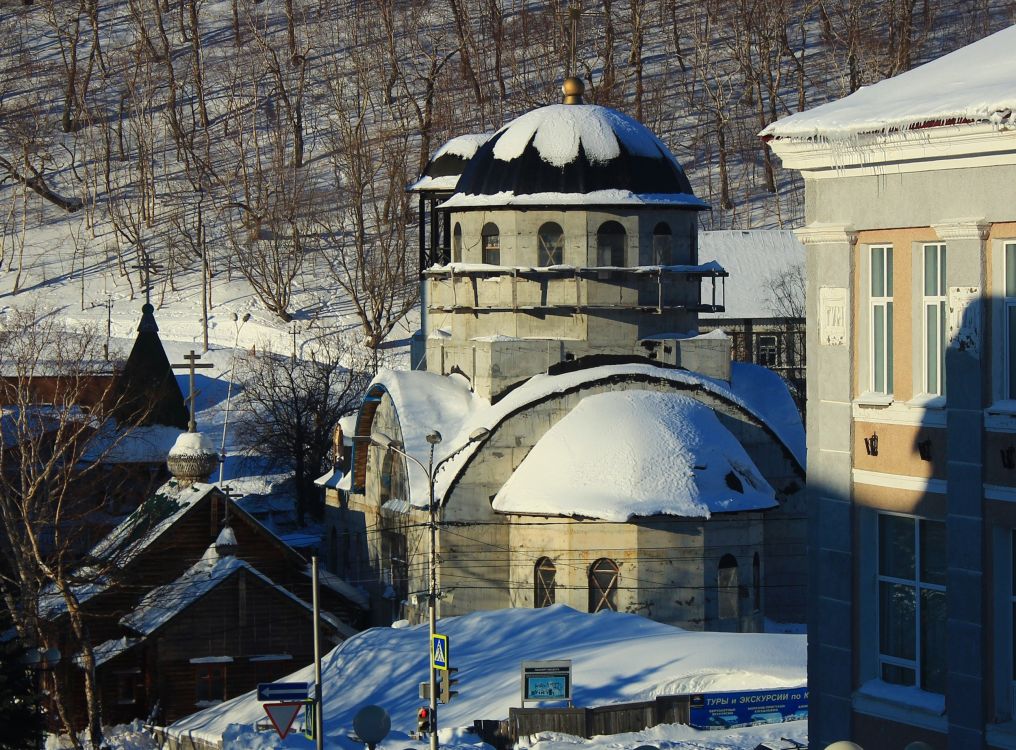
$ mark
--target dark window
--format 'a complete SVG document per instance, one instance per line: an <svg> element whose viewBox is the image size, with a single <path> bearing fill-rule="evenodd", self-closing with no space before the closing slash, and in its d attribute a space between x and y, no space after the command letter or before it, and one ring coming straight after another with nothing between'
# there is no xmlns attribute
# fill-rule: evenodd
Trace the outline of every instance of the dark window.
<svg viewBox="0 0 1016 750"><path fill-rule="evenodd" d="M122 705L133 704L137 702L139 689L141 686L141 674L137 671L116 672L117 688L117 703Z"/></svg>
<svg viewBox="0 0 1016 750"><path fill-rule="evenodd" d="M673 240L672 231L668 224L661 222L655 226L653 234L652 247L653 252L652 265L669 265L673 264L672 255Z"/></svg>
<svg viewBox="0 0 1016 750"><path fill-rule="evenodd" d="M604 609L608 610L617 611L616 597L618 585L618 567L613 560L602 558L594 562L589 571L589 612L596 612Z"/></svg>
<svg viewBox="0 0 1016 750"><path fill-rule="evenodd" d="M390 500L408 500L407 483L404 459L391 451L385 451L380 480L380 498L382 505Z"/></svg>
<svg viewBox="0 0 1016 750"><path fill-rule="evenodd" d="M556 568L553 562L547 557L541 557L536 563L534 571L534 607L539 608L550 606L555 603Z"/></svg>
<svg viewBox="0 0 1016 750"><path fill-rule="evenodd" d="M482 244L482 262L486 264L495 265L500 265L500 252L499 231L497 225L491 222L484 224L481 234Z"/></svg>
<svg viewBox="0 0 1016 750"><path fill-rule="evenodd" d="M224 701L226 697L226 667L222 664L198 664L196 668L196 702Z"/></svg>
<svg viewBox="0 0 1016 750"><path fill-rule="evenodd" d="M462 231L460 223L456 223L453 232L452 255L452 263L458 263L462 262Z"/></svg>
<svg viewBox="0 0 1016 750"><path fill-rule="evenodd" d="M756 340L756 363L765 367L774 367L778 365L778 343L776 335L759 335Z"/></svg>
<svg viewBox="0 0 1016 750"><path fill-rule="evenodd" d="M541 226L538 233L538 266L545 266L560 265L563 261L564 233L559 224L549 221Z"/></svg>
<svg viewBox="0 0 1016 750"><path fill-rule="evenodd" d="M731 554L725 554L720 560L718 568L717 581L718 615L719 619L730 619L739 617L739 609L738 602L739 586L738 565L736 560Z"/></svg>
<svg viewBox="0 0 1016 750"><path fill-rule="evenodd" d="M615 221L609 221L602 224L597 233L597 265L604 266L620 267L625 266L626 233L622 225Z"/></svg>

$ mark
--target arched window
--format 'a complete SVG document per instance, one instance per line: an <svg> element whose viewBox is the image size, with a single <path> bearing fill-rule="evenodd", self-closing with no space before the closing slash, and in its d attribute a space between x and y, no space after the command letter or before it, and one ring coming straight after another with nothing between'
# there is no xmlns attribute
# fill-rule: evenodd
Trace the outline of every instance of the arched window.
<svg viewBox="0 0 1016 750"><path fill-rule="evenodd" d="M556 567L550 558L542 557L537 560L534 569L534 607L539 608L550 606L555 603L556 571Z"/></svg>
<svg viewBox="0 0 1016 750"><path fill-rule="evenodd" d="M626 233L622 225L615 221L608 221L601 225L597 233L597 265L604 266L620 267L625 266Z"/></svg>
<svg viewBox="0 0 1016 750"><path fill-rule="evenodd" d="M382 505L393 499L408 501L407 485L404 460L393 451L385 451L380 480L380 500Z"/></svg>
<svg viewBox="0 0 1016 750"><path fill-rule="evenodd" d="M481 234L482 246L482 262L486 264L496 265L500 265L500 255L499 232L497 225L489 221L483 226Z"/></svg>
<svg viewBox="0 0 1016 750"><path fill-rule="evenodd" d="M456 223L453 230L452 253L452 263L458 263L462 262L462 229L460 224Z"/></svg>
<svg viewBox="0 0 1016 750"><path fill-rule="evenodd" d="M549 221L541 226L538 233L538 266L545 266L560 265L563 261L564 233L559 224Z"/></svg>
<svg viewBox="0 0 1016 750"><path fill-rule="evenodd" d="M756 613L761 610L761 580L760 557L757 551L753 558L753 590L754 596L753 608Z"/></svg>
<svg viewBox="0 0 1016 750"><path fill-rule="evenodd" d="M739 617L738 596L739 590L738 565L736 560L731 554L726 554L720 559L717 576L718 618L723 619L730 619Z"/></svg>
<svg viewBox="0 0 1016 750"><path fill-rule="evenodd" d="M652 247L653 256L652 261L652 265L662 265L664 266L673 264L672 257L673 237L671 227L664 222L659 222L653 230Z"/></svg>
<svg viewBox="0 0 1016 750"><path fill-rule="evenodd" d="M589 570L589 612L596 612L604 609L617 611L618 566L613 560L602 558L595 561Z"/></svg>

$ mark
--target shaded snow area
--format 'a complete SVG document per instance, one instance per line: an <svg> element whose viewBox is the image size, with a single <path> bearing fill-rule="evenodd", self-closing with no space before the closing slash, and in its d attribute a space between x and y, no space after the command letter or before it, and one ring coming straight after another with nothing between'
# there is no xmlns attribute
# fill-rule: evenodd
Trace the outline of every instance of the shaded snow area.
<svg viewBox="0 0 1016 750"><path fill-rule="evenodd" d="M587 396L538 442L494 498L493 507L498 511L513 513L551 513L623 522L634 516L669 515L707 518L713 513L764 509L776 506L775 495L737 439L721 423L711 408L687 396L651 391L629 390Z"/></svg>
<svg viewBox="0 0 1016 750"><path fill-rule="evenodd" d="M782 119L764 129L760 136L799 139L819 138L830 141L847 140L859 134L884 132L952 121L988 122L1003 127L1013 124L1016 107L1016 89L1013 72L1016 68L1016 26L1012 26L942 57L894 77L860 89L847 97Z"/></svg>
<svg viewBox="0 0 1016 750"><path fill-rule="evenodd" d="M549 608L487 611L438 621L438 631L449 636L451 663L458 668L459 696L438 712L441 745L452 750L485 746L474 736L462 731L476 719L507 719L509 707L519 705L521 660L561 658L573 661L573 698L576 706L599 706L692 692L797 687L805 684L806 639L798 635L697 633L658 623L636 615L608 612L587 615L557 604ZM360 708L373 704L387 709L393 729L381 748L425 748L427 743L407 737L415 729L419 682L426 680L428 657L427 626L403 628L374 628L353 636L323 658L325 747L363 750L350 739L353 717ZM191 736L238 749L291 747L310 748L314 743L295 733L281 741L274 732L253 729L266 718L254 691L183 719L168 728L176 737ZM644 737L662 748L754 748L763 738L806 737L806 721L793 721L773 727L755 727L730 731L697 731L681 726L662 726L639 733L590 741L550 734L534 739L543 750L568 745L587 747L633 747L642 741L626 743L624 738ZM307 666L279 682L313 682L313 666Z"/></svg>
<svg viewBox="0 0 1016 750"><path fill-rule="evenodd" d="M774 278L805 262L805 248L790 230L720 230L699 232L699 260L701 264L716 263L730 274L724 282L724 299L725 311L721 313L700 313L700 319L775 317L767 299L771 292ZM712 283L704 280L703 285Z"/></svg>
<svg viewBox="0 0 1016 750"><path fill-rule="evenodd" d="M606 163L621 155L621 142L628 154L653 158L665 157L674 160L668 149L644 126L633 119L615 110L595 105L577 105L554 104L535 109L517 118L502 129L493 150L494 158L503 161L511 161L520 157L531 141L544 161L556 167L564 167L578 159L580 146L590 163Z"/></svg>
<svg viewBox="0 0 1016 750"><path fill-rule="evenodd" d="M805 452L805 437L800 415L782 379L774 372L752 364L733 362L730 382L713 379L694 372L645 364L629 364L595 367L554 375L543 374L532 377L494 404L472 392L466 379L456 375L445 376L417 371L381 371L371 385L387 389L397 409L406 452L427 464L430 447L425 438L432 428L441 432L443 440L435 447L434 464L447 460L435 476L435 495L442 500L451 483L483 442L467 444L468 436L480 427L492 430L509 415L535 401L579 387L592 387L598 382L627 378L633 380L659 379L702 390L736 405L771 430L803 469ZM410 502L415 507L426 507L429 498L427 477L421 468L410 460L408 467Z"/></svg>

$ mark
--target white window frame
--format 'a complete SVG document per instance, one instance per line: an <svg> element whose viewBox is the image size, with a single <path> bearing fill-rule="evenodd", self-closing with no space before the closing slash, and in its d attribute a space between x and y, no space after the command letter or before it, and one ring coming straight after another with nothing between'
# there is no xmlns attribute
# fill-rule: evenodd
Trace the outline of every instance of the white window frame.
<svg viewBox="0 0 1016 750"><path fill-rule="evenodd" d="M912 515L879 511L876 520L876 538L878 542L876 559L875 620L874 644L876 644L877 666L877 678L883 681L883 666L889 665L912 670L914 675L914 683L910 686L928 692L923 686L922 643L922 601L921 592L925 590L946 593L946 586L942 584L935 584L921 580L921 522L945 523L937 520ZM882 621L881 600L881 587L883 583L910 586L914 588L914 660L882 653L881 633ZM883 574L881 568L881 535L878 529L882 517L894 517L905 518L914 524L914 570L912 579L900 578Z"/></svg>
<svg viewBox="0 0 1016 750"><path fill-rule="evenodd" d="M868 247L868 311L869 393L893 395L893 348L893 247L890 243L883 245L872 245ZM880 386L876 354L876 310L882 311L882 335L881 356L883 365L881 375L882 382ZM882 280L881 288L876 287L876 280L879 276ZM876 275L876 264L881 265L880 274ZM881 258L876 257L876 253L881 253Z"/></svg>
<svg viewBox="0 0 1016 750"><path fill-rule="evenodd" d="M946 386L945 355L946 322L948 295L946 277L947 246L943 243L927 243L922 246L921 258L922 262L921 278L922 282L922 359L921 368L923 393L932 396L944 395ZM933 266L933 278L929 278L929 254L933 250L937 256L931 262ZM934 325L935 351L931 351L931 325ZM932 356L937 367L937 372L933 374L931 370Z"/></svg>

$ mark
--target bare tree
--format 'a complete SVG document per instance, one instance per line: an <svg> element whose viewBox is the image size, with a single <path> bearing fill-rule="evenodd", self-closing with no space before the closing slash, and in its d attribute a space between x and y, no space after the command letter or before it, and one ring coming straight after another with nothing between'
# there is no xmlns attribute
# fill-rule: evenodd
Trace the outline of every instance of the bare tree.
<svg viewBox="0 0 1016 750"><path fill-rule="evenodd" d="M313 481L326 471L330 463L331 435L338 420L358 407L369 378L355 349L346 345L340 331L323 336L300 358L264 353L241 360L237 371L243 388L239 401L243 416L237 428L237 438L246 450L266 459L272 468L291 472L294 480L298 518L302 525L308 512L317 512L318 493Z"/></svg>
<svg viewBox="0 0 1016 750"><path fill-rule="evenodd" d="M121 387L111 371L119 365L104 358L103 337L93 330L70 331L53 315L32 308L9 312L0 329L0 429L5 447L0 452L0 586L6 611L25 642L54 647L54 634L44 626L44 601L55 601L66 612L70 639L83 674L88 734L93 747L100 747L102 737L101 708L95 678L95 655L87 618L81 609L81 592L109 572L99 566L80 567L81 555L101 518L114 509L123 489L102 467L121 444L135 435L131 426L141 421L142 415L136 410L121 421L112 416L123 409ZM63 686L55 679L48 687L60 717L73 742L78 743Z"/></svg>

